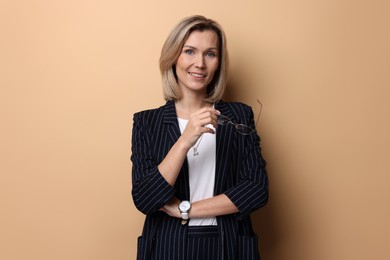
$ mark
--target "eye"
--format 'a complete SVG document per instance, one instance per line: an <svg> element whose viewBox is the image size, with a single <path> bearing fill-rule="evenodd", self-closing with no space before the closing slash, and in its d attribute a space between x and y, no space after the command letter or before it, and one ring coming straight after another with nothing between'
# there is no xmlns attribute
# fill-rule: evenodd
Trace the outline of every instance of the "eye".
<svg viewBox="0 0 390 260"><path fill-rule="evenodd" d="M216 52L210 51L206 53L206 56L211 57L215 57L218 55L215 53Z"/></svg>
<svg viewBox="0 0 390 260"><path fill-rule="evenodd" d="M185 48L184 53L191 55L194 54L194 51L191 49L186 49Z"/></svg>

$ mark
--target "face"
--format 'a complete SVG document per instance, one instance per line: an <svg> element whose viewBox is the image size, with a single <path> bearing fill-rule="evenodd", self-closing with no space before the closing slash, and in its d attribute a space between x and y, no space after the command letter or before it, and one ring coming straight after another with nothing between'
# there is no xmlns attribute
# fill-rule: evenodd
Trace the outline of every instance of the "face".
<svg viewBox="0 0 390 260"><path fill-rule="evenodd" d="M218 68L219 59L218 38L217 34L211 30L207 30L203 31L193 31L189 36L183 47L182 51L176 62L176 73L178 80L178 84L184 94L188 92L195 92L203 95L207 95L207 86L213 79L215 72Z"/></svg>

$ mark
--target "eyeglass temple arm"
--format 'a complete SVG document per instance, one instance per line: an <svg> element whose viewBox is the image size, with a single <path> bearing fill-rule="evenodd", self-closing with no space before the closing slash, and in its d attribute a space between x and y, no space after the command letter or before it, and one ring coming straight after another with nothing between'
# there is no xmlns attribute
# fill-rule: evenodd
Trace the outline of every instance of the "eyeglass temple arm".
<svg viewBox="0 0 390 260"><path fill-rule="evenodd" d="M259 120L262 110L262 104L257 98L257 102L258 102L260 106L260 110L256 120L255 127L257 126Z"/></svg>

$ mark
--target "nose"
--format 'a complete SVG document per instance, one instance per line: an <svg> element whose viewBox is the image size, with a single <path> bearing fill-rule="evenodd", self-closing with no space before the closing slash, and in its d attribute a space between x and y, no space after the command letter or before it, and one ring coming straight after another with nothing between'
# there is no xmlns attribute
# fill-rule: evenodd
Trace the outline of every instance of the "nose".
<svg viewBox="0 0 390 260"><path fill-rule="evenodd" d="M200 69L204 69L206 68L205 59L204 61L204 57L201 53L199 56L198 54L195 62L195 67Z"/></svg>

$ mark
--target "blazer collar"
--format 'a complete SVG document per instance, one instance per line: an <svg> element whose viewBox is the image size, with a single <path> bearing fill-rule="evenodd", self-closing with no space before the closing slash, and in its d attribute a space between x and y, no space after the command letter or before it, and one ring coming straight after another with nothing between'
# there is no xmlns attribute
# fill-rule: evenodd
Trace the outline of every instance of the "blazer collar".
<svg viewBox="0 0 390 260"><path fill-rule="evenodd" d="M229 117L231 119L235 118L234 117L234 115L229 107L226 102L222 101L220 101L215 104L215 108L220 111L222 115Z"/></svg>
<svg viewBox="0 0 390 260"><path fill-rule="evenodd" d="M175 107L175 102L173 101L167 101L165 105L163 107L164 112L163 115L163 122L169 124L177 124L177 115Z"/></svg>
<svg viewBox="0 0 390 260"><path fill-rule="evenodd" d="M177 123L177 115L174 101L167 101L165 105L163 106L164 112L164 123ZM234 117L226 102L222 101L220 101L215 104L215 108L221 112L221 114L222 114L231 118Z"/></svg>
<svg viewBox="0 0 390 260"><path fill-rule="evenodd" d="M167 101L165 105L163 107L164 112L163 117L163 122L169 124L178 124L177 117L177 115L174 101ZM215 104L215 108L221 112L221 114L222 114L232 119L236 118L227 104L226 102L220 101Z"/></svg>
<svg viewBox="0 0 390 260"><path fill-rule="evenodd" d="M234 131L232 127L218 126L216 133L216 171L214 193L217 194L221 194L223 191L224 184L226 180L224 169L224 165L230 158L231 153L228 152L233 148L232 143L228 141L230 136L231 137L234 133L231 132ZM177 115L174 101L168 101L163 107L163 123L167 125L167 137L169 141L171 147L177 140L181 134L177 119ZM228 103L222 102L224 101L220 101L215 104L215 108L221 112L224 115L232 119L236 119L232 111L229 107ZM189 187L188 172L184 177L186 185L183 187L187 187L184 192L189 200ZM186 162L184 165L185 172L189 171Z"/></svg>
<svg viewBox="0 0 390 260"><path fill-rule="evenodd" d="M180 129L178 124L177 115L175 107L175 102L173 101L167 101L165 105L163 107L163 124L167 124L167 128L168 136L171 142L171 145L173 145L181 135Z"/></svg>
<svg viewBox="0 0 390 260"><path fill-rule="evenodd" d="M165 105L163 107L163 123L168 124L168 129L169 135L173 138L172 141L177 142L175 141L179 138L181 134L180 129L178 123L176 110L174 101L167 101ZM229 104L222 101L220 101L215 104L215 108L221 112L221 114L225 115L233 120L235 119L235 117L228 105ZM220 129L226 129L225 127L221 127ZM218 130L217 132L217 139L218 137ZM218 146L219 142L217 142Z"/></svg>
<svg viewBox="0 0 390 260"><path fill-rule="evenodd" d="M233 148L232 146L232 142L229 141L233 133L230 131L234 128L220 125L217 129L216 134L216 165L214 194L217 195L223 193L226 180L227 180L225 170L226 162L230 160L230 152ZM233 119L234 115L226 102L221 101L215 104L215 108L223 115Z"/></svg>

